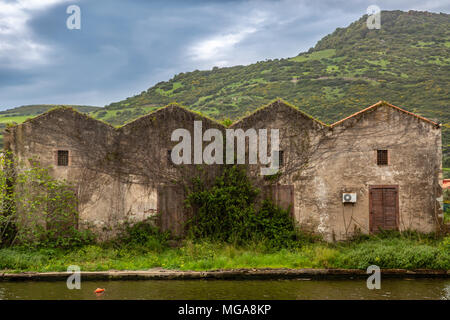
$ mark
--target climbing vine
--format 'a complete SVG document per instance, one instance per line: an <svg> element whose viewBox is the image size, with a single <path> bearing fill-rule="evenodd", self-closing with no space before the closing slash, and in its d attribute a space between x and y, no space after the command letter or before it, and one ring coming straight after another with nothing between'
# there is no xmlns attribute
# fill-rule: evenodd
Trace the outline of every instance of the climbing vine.
<svg viewBox="0 0 450 320"><path fill-rule="evenodd" d="M268 200L264 200L258 209L258 197L260 190L252 185L248 178L244 169L238 166L230 166L225 168L222 174L218 177L211 188L207 188L199 177L194 182L194 188L188 195L186 201L187 206L193 209L192 217L187 222L188 235L192 238L228 242L239 244L249 241L262 241L272 248L288 247L295 245L296 235L295 224L289 213L289 210L284 210Z"/></svg>
<svg viewBox="0 0 450 320"><path fill-rule="evenodd" d="M92 234L86 230L78 230L77 225L78 218L77 205L77 198L73 186L65 181L57 180L51 177L48 168L42 168L37 160L28 159L29 165L25 165L12 157L10 153L5 153L0 158L1 167L0 174L0 202L1 206L0 223L0 246L4 247L17 244L35 247L39 246L68 248L84 244L94 241Z"/></svg>

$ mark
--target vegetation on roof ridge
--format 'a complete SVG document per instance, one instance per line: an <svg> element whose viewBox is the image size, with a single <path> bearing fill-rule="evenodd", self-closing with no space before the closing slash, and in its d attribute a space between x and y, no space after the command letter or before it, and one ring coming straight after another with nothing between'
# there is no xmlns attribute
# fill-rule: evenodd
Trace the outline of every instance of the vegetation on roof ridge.
<svg viewBox="0 0 450 320"><path fill-rule="evenodd" d="M100 119L95 118L92 116L88 114L81 112L73 107L68 105L56 105L56 106L48 110L47 111L32 118L27 119L21 123L24 123L31 122L37 119L39 119L47 115L56 111L66 111L64 110L71 111L87 119L95 121L106 125L109 127L114 128L112 125ZM13 126L16 126L21 124L17 124Z"/></svg>
<svg viewBox="0 0 450 320"><path fill-rule="evenodd" d="M162 111L170 107L176 107L181 109L189 113L197 115L221 126L225 126L224 125L215 119L212 118L198 111L189 109L186 107L176 102L172 102L162 107L156 109L146 114L142 115L137 118L130 121L116 128L122 128L127 126L138 121Z"/></svg>
<svg viewBox="0 0 450 320"><path fill-rule="evenodd" d="M160 82L139 94L91 112L94 117L116 126L176 101L185 105L190 109L218 120L229 119L228 123L235 121L280 96L289 101L295 106L301 106L301 110L325 123L334 123L361 110L361 106L367 106L382 97L396 105L407 106L410 112L442 124L443 166L450 169L450 115L448 111L450 51L450 15L422 12L383 11L381 13L382 29L368 30L365 15L344 28L338 28L317 42L315 47L292 58L269 59L249 65L179 73L169 80Z"/></svg>
<svg viewBox="0 0 450 320"><path fill-rule="evenodd" d="M334 127L343 123L348 120L352 119L369 111L373 110L378 107L382 106L386 106L392 108L393 108L397 111L399 111L411 116L413 116L420 120L424 121L435 126L440 127L439 123L437 123L431 120L404 109L400 107L394 105L384 100L381 100L376 103L369 106L357 112L337 121L330 125L330 127Z"/></svg>
<svg viewBox="0 0 450 320"><path fill-rule="evenodd" d="M349 116L339 120L332 124L327 124L317 119L290 103L280 98L276 98L267 104L256 109L247 115L240 118L230 124L230 127L246 119L250 118L259 112L278 104L282 104L292 109L306 117L326 127L333 127L345 121L365 112L370 110L375 107L383 105L396 108L397 109L433 124L437 124L436 123L424 117L419 116L413 113L396 106L386 101L381 100ZM116 130L125 127L143 119L161 112L170 107L175 107L183 110L189 113L199 116L223 127L228 127L218 121L196 110L192 110L178 103L174 102L152 111L118 127L115 127L100 119L95 118L90 115L81 112L70 106L57 106L33 118L27 119L23 123L29 122L40 118L47 115L52 112L60 110L67 110L80 115L85 118L102 123Z"/></svg>
<svg viewBox="0 0 450 320"><path fill-rule="evenodd" d="M246 115L240 118L239 118L230 125L231 126L242 121L251 117L255 114L259 112L268 108L277 103L281 103L293 109L297 112L310 119L319 123L324 126L329 126L329 125L315 118L302 110L301 109L286 101L281 98L277 97L266 104L258 108Z"/></svg>

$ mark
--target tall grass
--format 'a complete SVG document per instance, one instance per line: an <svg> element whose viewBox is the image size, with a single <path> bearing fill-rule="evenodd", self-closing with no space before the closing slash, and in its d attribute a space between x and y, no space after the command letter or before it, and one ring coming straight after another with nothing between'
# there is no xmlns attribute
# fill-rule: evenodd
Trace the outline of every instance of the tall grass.
<svg viewBox="0 0 450 320"><path fill-rule="evenodd" d="M276 250L269 248L263 243L253 242L243 246L222 243L185 241L178 248L171 248L163 243L156 245L151 240L142 244L124 245L113 244L91 245L71 250L53 249L27 249L15 247L0 250L0 270L8 270L9 272L32 271L46 272L51 271L65 271L69 265L79 265L83 271L121 270L143 270L155 268L202 271L206 270L248 268L351 268L364 269L373 264L382 268L429 269L450 269L450 237L439 239L413 236L409 238L395 235L380 237L370 237L357 241L332 244L321 242L305 242L296 248Z"/></svg>

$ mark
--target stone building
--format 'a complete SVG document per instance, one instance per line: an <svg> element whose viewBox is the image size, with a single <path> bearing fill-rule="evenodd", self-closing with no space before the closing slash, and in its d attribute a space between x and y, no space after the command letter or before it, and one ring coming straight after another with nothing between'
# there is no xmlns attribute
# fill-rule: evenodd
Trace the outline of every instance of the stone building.
<svg viewBox="0 0 450 320"><path fill-rule="evenodd" d="M279 99L232 124L231 129L279 129L281 173L270 179L259 174L260 164L247 164L249 177L264 191L263 195L270 197L281 206L289 208L301 228L322 234L329 241L345 239L356 233L373 233L380 229L413 230L424 232L438 231L442 226L442 193L441 130L439 124L382 101L331 125L325 125ZM176 235L182 235L187 212L184 206L185 191L184 184L200 174L206 181L212 181L223 166L219 164L173 164L170 156L171 150L178 143L170 140L174 129L185 128L195 137L194 121L201 121L203 131L213 128L225 133L226 128L218 122L175 105L169 105L118 128L113 127L68 108L57 108L5 131L5 148L11 150L18 160L26 163L31 158L38 160L42 166L49 167L52 177L70 180L75 186L78 199L79 227L91 228L103 240L113 236L125 221L135 222L157 215L160 226ZM201 140L204 147L209 143Z"/></svg>

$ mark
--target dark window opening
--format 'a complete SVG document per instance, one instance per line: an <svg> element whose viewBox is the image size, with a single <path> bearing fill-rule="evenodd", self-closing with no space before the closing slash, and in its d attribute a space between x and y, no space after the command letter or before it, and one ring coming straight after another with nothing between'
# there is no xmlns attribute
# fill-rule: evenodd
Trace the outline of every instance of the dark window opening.
<svg viewBox="0 0 450 320"><path fill-rule="evenodd" d="M279 165L281 168L284 164L284 151L280 151L282 150L278 151L277 152L279 161Z"/></svg>
<svg viewBox="0 0 450 320"><path fill-rule="evenodd" d="M377 165L388 165L388 150L377 150Z"/></svg>
<svg viewBox="0 0 450 320"><path fill-rule="evenodd" d="M57 162L58 166L68 166L69 162L69 151L65 150L58 150L57 157Z"/></svg>
<svg viewBox="0 0 450 320"><path fill-rule="evenodd" d="M169 164L172 164L173 163L171 158L171 154L172 150L170 149L168 149L167 152L167 159Z"/></svg>

